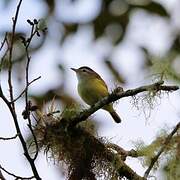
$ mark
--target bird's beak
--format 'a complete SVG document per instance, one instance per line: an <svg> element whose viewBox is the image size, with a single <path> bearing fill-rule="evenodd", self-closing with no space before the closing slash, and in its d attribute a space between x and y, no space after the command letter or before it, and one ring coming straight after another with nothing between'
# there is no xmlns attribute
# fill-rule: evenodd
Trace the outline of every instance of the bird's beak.
<svg viewBox="0 0 180 180"><path fill-rule="evenodd" d="M76 72L78 71L78 69L72 68L70 69Z"/></svg>

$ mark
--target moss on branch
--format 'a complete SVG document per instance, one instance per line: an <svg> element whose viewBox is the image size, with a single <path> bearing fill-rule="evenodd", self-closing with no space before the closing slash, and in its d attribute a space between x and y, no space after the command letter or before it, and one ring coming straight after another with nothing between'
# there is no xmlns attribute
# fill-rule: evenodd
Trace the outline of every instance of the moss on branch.
<svg viewBox="0 0 180 180"><path fill-rule="evenodd" d="M88 109L81 112L79 110L75 111L70 110L61 114L60 117L56 117L56 118L52 115L46 115L41 114L37 123L35 130L39 147L44 148L46 152L50 152L52 154L52 158L56 161L61 162L66 165L68 174L69 180L74 179L82 179L87 177L91 177L91 179L95 179L97 177L102 177L105 179L113 179L111 178L120 179L124 177L128 179L139 180L143 180L147 178L140 176L125 163L122 157L131 156L135 157L139 155L134 151L124 152L119 154L117 150L115 152L107 146L107 142L105 142L103 138L96 137L92 134L84 127L80 126L81 122L85 121L88 117L101 108L105 105L113 102L124 97L134 96L142 92L155 92L152 94L156 95L156 92L163 91L169 92L170 91L174 91L179 88L176 86L163 86L164 81L160 81L151 85L143 86L137 88L124 91L120 88L115 89L109 96L104 98L98 102Z"/></svg>
<svg viewBox="0 0 180 180"><path fill-rule="evenodd" d="M139 87L137 88L124 91L122 91L122 88L117 88L108 96L99 101L88 109L85 110L75 115L70 118L66 119L64 116L61 121L67 125L67 127L73 127L77 125L79 123L83 121L84 121L95 112L104 106L108 104L116 101L122 98L127 97L134 96L140 93L145 92L154 92L154 94L155 96L157 92L162 91L170 92L178 90L180 88L177 86L167 86L163 85L164 83L164 81L158 81L158 82L148 85Z"/></svg>

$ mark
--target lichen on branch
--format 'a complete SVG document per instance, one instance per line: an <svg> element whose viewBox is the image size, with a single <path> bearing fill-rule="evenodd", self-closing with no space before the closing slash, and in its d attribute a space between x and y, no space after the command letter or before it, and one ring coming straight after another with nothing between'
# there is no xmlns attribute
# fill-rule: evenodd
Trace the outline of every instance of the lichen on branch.
<svg viewBox="0 0 180 180"><path fill-rule="evenodd" d="M45 152L51 152L52 157L55 161L60 162L66 165L68 174L69 180L74 178L78 179L82 179L87 177L91 177L91 179L95 179L95 177L99 177L103 176L105 180L113 178L120 179L125 176L128 179L133 179L142 180L146 178L138 176L124 161L123 156L127 156L130 155L136 157L136 152L130 150L129 154L124 154L124 155L116 153L107 147L107 143L101 137L96 137L92 134L84 127L79 125L84 121L96 111L101 108L105 105L113 102L125 97L134 96L140 93L145 92L155 92L166 91L168 92L177 90L179 88L176 86L163 86L164 81L160 81L153 84L137 88L124 91L120 88L115 89L109 96L104 98L88 109L81 111L73 109L74 110L65 110L68 112L64 112L58 117L54 117L53 113L49 115L39 113L39 117L35 128L35 132L40 149L41 148L45 149Z"/></svg>
<svg viewBox="0 0 180 180"><path fill-rule="evenodd" d="M119 154L115 153L106 146L107 140L103 138L99 137L95 137L87 128L79 125L68 129L62 124L60 119L52 116L41 115L37 124L35 128L35 132L40 149L43 149L55 162L63 164L66 169L66 175L69 180L78 179L85 179L91 177L91 179L102 178L106 180L113 179L120 179L125 176L128 180L129 179L145 180L141 177L124 162Z"/></svg>
<svg viewBox="0 0 180 180"><path fill-rule="evenodd" d="M178 90L180 88L177 86L167 86L163 85L164 83L164 81L158 81L158 82L148 85L139 87L137 88L124 91L122 91L122 88L117 88L108 96L99 101L88 109L85 110L75 115L70 118L66 119L65 117L62 117L61 121L66 124L67 124L68 127L72 127L83 121L84 121L95 112L104 106L108 104L116 101L122 98L127 97L131 97L143 92L155 92L153 93L163 91L170 92Z"/></svg>

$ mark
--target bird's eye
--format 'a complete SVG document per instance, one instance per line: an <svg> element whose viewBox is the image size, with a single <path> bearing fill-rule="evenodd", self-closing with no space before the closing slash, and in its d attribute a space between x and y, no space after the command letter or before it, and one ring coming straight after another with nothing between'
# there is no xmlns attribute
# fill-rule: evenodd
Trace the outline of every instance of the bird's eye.
<svg viewBox="0 0 180 180"><path fill-rule="evenodd" d="M86 70L84 69L81 71L86 72Z"/></svg>

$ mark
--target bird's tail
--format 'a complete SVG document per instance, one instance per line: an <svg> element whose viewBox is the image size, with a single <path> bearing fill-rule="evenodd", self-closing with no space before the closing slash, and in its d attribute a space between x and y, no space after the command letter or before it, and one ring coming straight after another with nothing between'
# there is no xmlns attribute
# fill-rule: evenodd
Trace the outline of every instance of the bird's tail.
<svg viewBox="0 0 180 180"><path fill-rule="evenodd" d="M116 123L120 123L121 122L121 118L119 116L115 111L110 111L112 112L109 112L112 117Z"/></svg>

